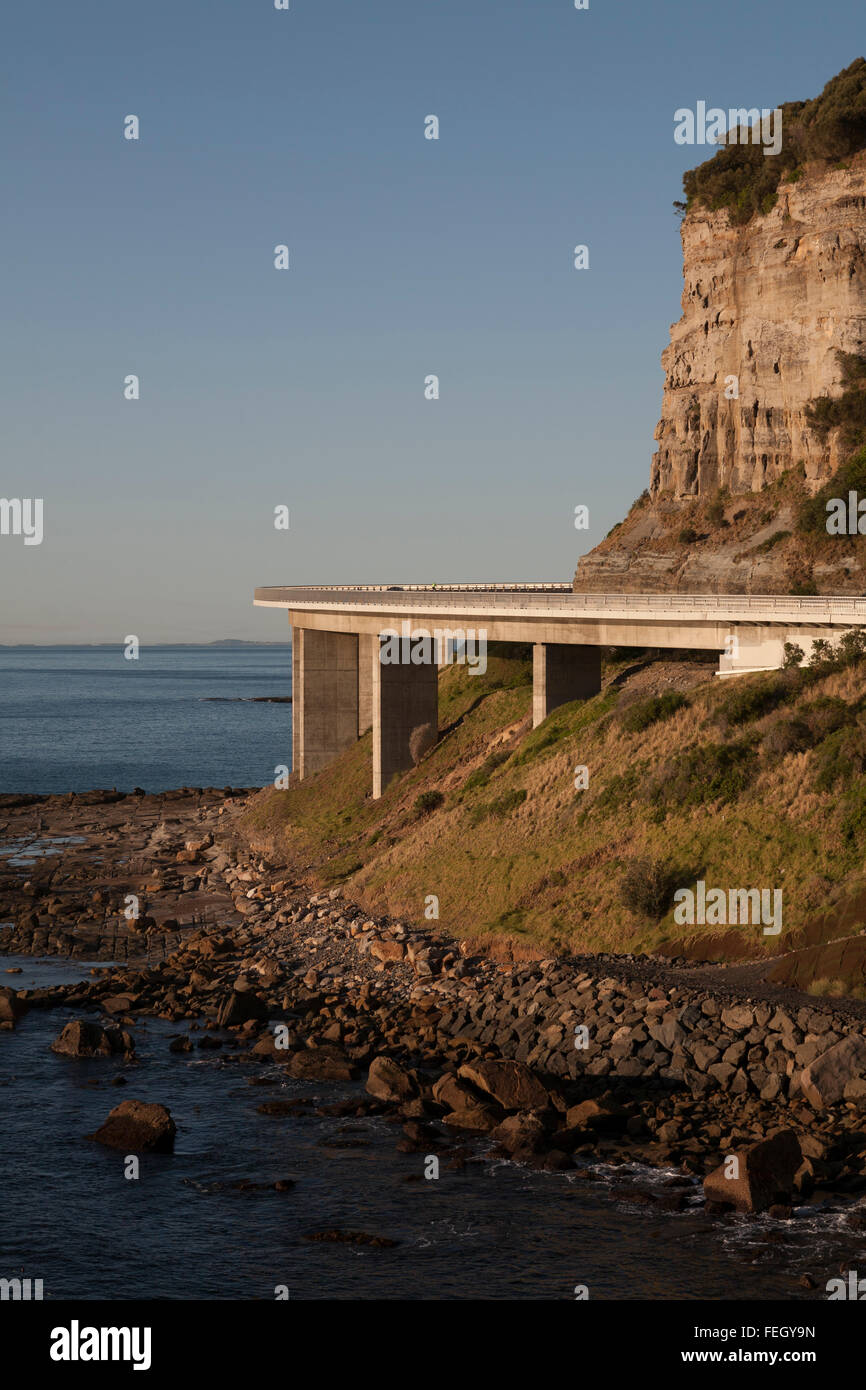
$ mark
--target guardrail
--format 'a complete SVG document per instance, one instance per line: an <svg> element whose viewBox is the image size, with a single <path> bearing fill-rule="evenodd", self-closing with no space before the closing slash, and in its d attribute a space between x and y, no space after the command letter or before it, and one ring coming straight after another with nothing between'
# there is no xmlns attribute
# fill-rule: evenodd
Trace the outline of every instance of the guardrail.
<svg viewBox="0 0 866 1390"><path fill-rule="evenodd" d="M475 597L486 607L523 610L537 607L567 613L619 611L701 615L714 618L733 613L753 614L774 621L804 620L821 623L866 622L866 597L662 593L618 594L575 593L566 585L533 583L522 585L483 585L473 584L393 586L275 586L255 589L256 603L322 608L345 606L381 605L384 597L389 607L431 606L442 607L465 607Z"/></svg>
<svg viewBox="0 0 866 1390"><path fill-rule="evenodd" d="M336 585L273 586L277 588L285 588L287 592L348 592L352 593L419 592L502 592L514 593L544 591L572 593L572 585L566 581L517 581L519 582L418 584ZM256 590L257 594L265 590Z"/></svg>

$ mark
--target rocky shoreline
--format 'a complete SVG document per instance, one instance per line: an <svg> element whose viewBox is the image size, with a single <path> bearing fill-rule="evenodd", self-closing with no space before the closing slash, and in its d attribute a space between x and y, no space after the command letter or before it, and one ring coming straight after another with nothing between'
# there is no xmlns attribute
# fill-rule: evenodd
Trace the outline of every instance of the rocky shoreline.
<svg viewBox="0 0 866 1390"><path fill-rule="evenodd" d="M767 1210L780 1219L828 1198L850 1203L853 1230L866 1223L855 1207L866 1186L866 1041L861 1013L853 1002L764 997L740 997L721 981L713 989L695 983L684 964L653 958L596 956L500 965L439 934L367 914L337 888L317 893L251 848L236 825L251 793L234 789L184 789L164 795L102 793L38 798L0 797L0 950L9 955L53 955L106 963L81 984L17 991L11 982L0 990L0 1028L12 1029L30 1009L64 1007L82 1015L54 1044L66 1056L123 1054L133 1066L135 1019L152 1015L184 1026L171 1042L172 1050L215 1049L260 1085L278 1084L280 1074L307 1082L361 1079L368 1096L344 1103L341 1114L385 1114L401 1127L398 1147L457 1167L466 1161L469 1139L517 1162L550 1170L579 1170L587 1163L643 1165L674 1171L667 1184L634 1197L680 1211L703 1179L708 1215ZM291 1118L315 1099L264 1100L265 1113ZM126 1111L114 1124L130 1143Z"/></svg>

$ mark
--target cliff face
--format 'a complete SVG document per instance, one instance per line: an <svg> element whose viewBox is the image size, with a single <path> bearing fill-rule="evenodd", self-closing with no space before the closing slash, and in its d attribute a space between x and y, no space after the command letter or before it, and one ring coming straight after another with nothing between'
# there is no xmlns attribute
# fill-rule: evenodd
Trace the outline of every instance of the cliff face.
<svg viewBox="0 0 866 1390"><path fill-rule="evenodd" d="M682 226L684 276L683 313L661 358L665 376L662 416L655 433L659 448L652 462L650 492L679 498L709 495L725 485L734 493L758 491L801 462L813 490L838 467L836 440L826 441L811 430L804 415L807 402L820 395L837 394L840 374L836 350L862 354L866 340L866 161L861 154L848 168L804 175L797 183L782 183L774 209L743 226L731 226L727 211L692 210ZM731 377L737 377L739 398L732 398Z"/></svg>
<svg viewBox="0 0 866 1390"><path fill-rule="evenodd" d="M574 588L592 591L865 592L866 562L861 569L862 538L806 538L797 533L799 503L825 485L849 453L837 429L821 433L807 423L807 404L822 396L838 397L843 392L839 351L866 356L866 151L838 166L807 165L796 181L781 182L773 209L738 226L725 211L692 206L682 224L684 279L681 319L671 327L670 343L661 356L666 380L648 493L600 546L579 561Z"/></svg>

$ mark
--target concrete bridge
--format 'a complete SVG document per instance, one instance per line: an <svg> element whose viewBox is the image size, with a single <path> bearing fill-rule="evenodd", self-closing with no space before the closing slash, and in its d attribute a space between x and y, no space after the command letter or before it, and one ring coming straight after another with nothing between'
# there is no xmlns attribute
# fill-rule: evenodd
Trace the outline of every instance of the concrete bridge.
<svg viewBox="0 0 866 1390"><path fill-rule="evenodd" d="M449 658L447 644L467 635L483 640L533 644L533 727L558 706L600 691L601 647L651 647L718 652L720 677L780 668L786 641L800 644L807 657L816 638L833 639L852 627L866 625L866 598L680 594L583 594L573 592L569 583L536 583L266 587L255 590L255 605L287 609L292 637L293 711L293 768L302 780L321 768L373 727L373 797L379 797L392 777L411 767L410 736L421 725L437 726L438 665ZM400 633L403 657L385 661L384 634Z"/></svg>

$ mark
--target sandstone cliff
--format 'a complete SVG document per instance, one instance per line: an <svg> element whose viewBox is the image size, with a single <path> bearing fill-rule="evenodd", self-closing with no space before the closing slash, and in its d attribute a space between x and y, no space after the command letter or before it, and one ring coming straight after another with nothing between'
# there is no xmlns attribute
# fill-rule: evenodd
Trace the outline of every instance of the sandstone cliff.
<svg viewBox="0 0 866 1390"><path fill-rule="evenodd" d="M650 492L654 498L664 494L678 498L709 495L724 486L734 494L760 490L800 463L808 485L814 487L833 473L839 461L836 438L826 442L809 427L805 414L808 401L840 389L838 350L861 354L866 344L866 155L859 155L847 169L807 170L797 182L781 184L773 210L741 226L732 225L727 211L696 208L688 213L682 227L684 282L681 317L662 356L665 380L661 419L654 434L660 447L652 462Z"/></svg>
<svg viewBox="0 0 866 1390"><path fill-rule="evenodd" d="M842 161L805 164L780 182L772 209L739 224L727 209L691 204L682 223L684 282L681 317L671 328L669 345L662 354L665 382L648 493L600 546L580 560L574 582L577 590L704 590L724 592L864 592L866 568L860 569L863 539L799 535L797 517L802 500L826 485L851 449L840 429L820 430L809 421L808 403L842 393L841 352L866 356L866 150Z"/></svg>

